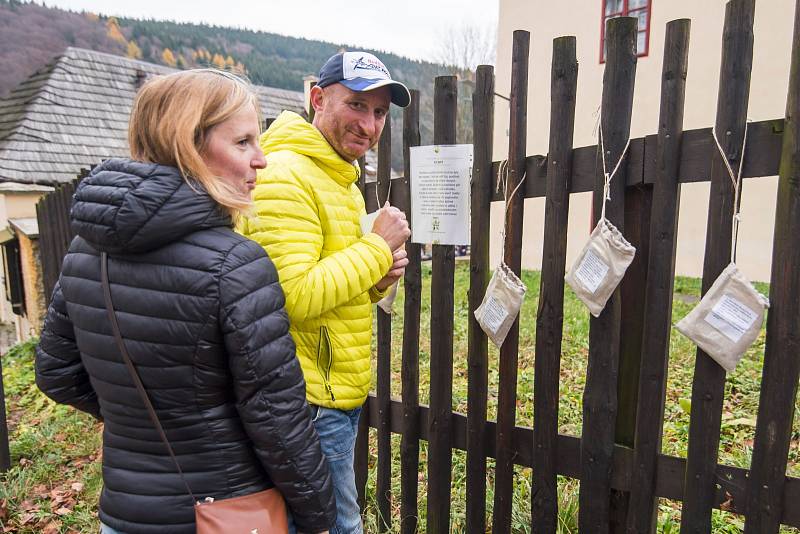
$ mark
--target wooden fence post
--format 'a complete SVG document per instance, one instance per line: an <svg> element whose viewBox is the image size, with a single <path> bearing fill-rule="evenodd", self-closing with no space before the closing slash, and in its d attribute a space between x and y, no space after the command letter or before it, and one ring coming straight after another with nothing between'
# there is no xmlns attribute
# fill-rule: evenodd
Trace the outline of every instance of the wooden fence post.
<svg viewBox="0 0 800 534"><path fill-rule="evenodd" d="M365 403L359 420L358 431L354 453L354 467L356 483L358 494L358 501L363 514L366 509L366 484L368 476L369 460L369 433L370 407L369 403ZM366 211L369 213L378 209L377 202L377 182L366 183L366 165L365 156L358 159L360 171L358 186L364 198Z"/></svg>
<svg viewBox="0 0 800 534"><path fill-rule="evenodd" d="M489 240L492 176L491 177L494 109L494 70L492 66L480 65L476 73L476 83L473 99L474 160L471 190L471 219L470 274L468 322L468 389L466 493L466 528L468 534L485 534L486 528L486 429L488 384L488 346L487 337L475 319L474 312L482 301L488 283L489 271Z"/></svg>
<svg viewBox="0 0 800 534"><path fill-rule="evenodd" d="M528 73L530 32L517 29L513 35L508 171L505 193L507 202L504 222L506 233L504 246L505 250L503 261L517 275L521 275L521 257L524 203L524 185L517 188L525 177ZM513 465L512 438L515 425L519 329L519 315L508 333L500 350L499 379L496 438L497 448L495 474L495 489L493 515L493 532L500 534L510 532L512 507L513 477Z"/></svg>
<svg viewBox="0 0 800 534"><path fill-rule="evenodd" d="M392 316L376 305L377 323L377 387L376 396L378 417L377 440L378 455L377 459L376 496L379 532L385 532L391 529L391 466L392 462L390 420L391 382L391 328ZM391 116L387 114L384 128L379 141L376 192L376 203L379 210L387 200L389 200L391 176Z"/></svg>
<svg viewBox="0 0 800 534"><path fill-rule="evenodd" d="M454 270L455 264L454 245L433 245L431 293L430 403L429 422L427 532L431 534L449 534L452 463L452 423L453 330L454 310ZM434 110L434 143L438 145L452 144L456 143L457 85L455 76L438 76L435 81Z"/></svg>
<svg viewBox="0 0 800 534"><path fill-rule="evenodd" d="M583 427L581 439L581 481L579 501L579 527L581 531L601 534L609 531L612 459L617 411L617 379L621 322L621 290L617 287L599 317L590 319L589 352L586 383L583 399ZM621 17L607 21L607 59L603 82L601 129L606 163L610 173L621 157L629 138L636 65L635 45L637 32L637 19L629 17ZM610 185L610 198L606 205L606 218L624 234L624 202L627 173L626 164L621 164ZM595 185L594 202L595 223L600 216L603 199L603 185L602 154L598 153L598 171Z"/></svg>
<svg viewBox="0 0 800 534"><path fill-rule="evenodd" d="M800 0L796 3L793 45L776 211L770 292L770 308L767 320L767 333L759 408L750 475L748 481L745 533L761 534L778 533L783 507L782 498L786 480L786 470L800 370L800 339L797 334L800 330L800 245L798 238L800 234Z"/></svg>
<svg viewBox="0 0 800 534"><path fill-rule="evenodd" d="M650 234L650 244L644 314L644 321L634 443L634 465L627 522L627 532L644 534L655 531L657 515L657 501L655 494L657 456L660 452L671 325L675 256L680 190L678 180L688 58L690 20L682 19L668 22L662 70L661 103L656 158L656 175L654 179Z"/></svg>
<svg viewBox="0 0 800 534"><path fill-rule="evenodd" d="M692 403L681 527L683 533L711 532L711 511L716 499L725 494L717 491L718 480L716 474L722 409L726 371L704 352L698 348L692 390ZM755 0L731 0L726 6L726 11L716 124L717 135L732 168L738 169L747 114L753 49L753 27ZM731 222L734 211L734 189L720 154L716 152L712 160L709 210L702 287L704 295L730 261L732 228Z"/></svg>
<svg viewBox="0 0 800 534"><path fill-rule="evenodd" d="M409 261L404 278L404 322L401 371L403 412L401 446L401 489L400 526L401 534L413 534L417 533L418 517L419 423L419 354L421 287L421 268L420 245L409 241L405 244ZM419 120L419 91L411 90L411 104L404 109L403 128L404 176L401 184L395 184L393 194L397 207L404 211L409 221L411 220L410 175L410 147L420 145Z"/></svg>
<svg viewBox="0 0 800 534"><path fill-rule="evenodd" d="M553 56L552 60L550 134L548 156L543 253L536 331L534 406L534 455L532 505L532 532L554 534L557 529L558 500L557 479L558 401L563 323L563 304L569 206L569 186L571 173L578 70L575 37L561 37L553 40Z"/></svg>

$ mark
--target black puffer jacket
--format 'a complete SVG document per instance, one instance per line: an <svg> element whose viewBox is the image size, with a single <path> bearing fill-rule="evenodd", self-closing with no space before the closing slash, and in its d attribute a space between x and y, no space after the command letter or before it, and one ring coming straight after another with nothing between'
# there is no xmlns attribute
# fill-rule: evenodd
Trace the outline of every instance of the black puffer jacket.
<svg viewBox="0 0 800 534"><path fill-rule="evenodd" d="M329 472L306 406L305 385L288 329L283 296L275 268L261 247L232 231L230 218L222 214L208 195L191 189L173 167L115 159L105 162L79 184L71 214L76 237L70 246L48 313L35 359L38 387L55 401L69 404L103 419L103 489L100 501L100 521L129 534L195 533L193 503L152 423L115 343L101 293L99 251L108 251L112 295L122 335L195 496L224 498L252 493L277 485L289 503L299 530L313 533L330 528L335 518L335 504Z"/></svg>

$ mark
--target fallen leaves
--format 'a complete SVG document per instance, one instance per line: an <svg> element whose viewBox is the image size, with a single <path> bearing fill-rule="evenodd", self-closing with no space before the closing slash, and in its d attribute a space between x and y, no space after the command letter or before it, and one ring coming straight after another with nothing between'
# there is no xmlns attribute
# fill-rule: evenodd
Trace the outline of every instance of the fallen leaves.
<svg viewBox="0 0 800 534"><path fill-rule="evenodd" d="M733 497L730 493L726 491L725 494L726 500L720 504L720 510L727 511L732 511L734 508Z"/></svg>
<svg viewBox="0 0 800 534"><path fill-rule="evenodd" d="M0 500L0 520L4 525L2 532L15 532L24 527L24 528L45 534L59 534L62 530L62 523L61 518L72 514L85 487L82 482L71 482L67 481L56 487L49 487L43 484L39 484L32 488L28 498L13 506L6 499ZM15 511L11 514L10 509Z"/></svg>

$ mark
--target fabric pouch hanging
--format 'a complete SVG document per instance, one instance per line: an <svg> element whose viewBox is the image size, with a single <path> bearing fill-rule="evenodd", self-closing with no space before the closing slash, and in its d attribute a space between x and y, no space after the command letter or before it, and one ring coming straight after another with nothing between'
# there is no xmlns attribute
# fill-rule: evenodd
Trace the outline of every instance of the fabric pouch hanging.
<svg viewBox="0 0 800 534"><path fill-rule="evenodd" d="M502 260L505 256L505 226L502 233L502 241L501 260L488 284L483 300L473 314L481 328L498 349L501 347L511 327L519 314L527 288L525 284ZM519 190L525 180L525 174L511 193L506 199L507 187L508 161L504 160L499 166L498 173L497 188L503 187L505 208L507 213L510 200Z"/></svg>
<svg viewBox="0 0 800 534"><path fill-rule="evenodd" d="M593 316L598 317L604 308L608 300L622 279L635 254L635 249L611 222L602 217L596 226L578 258L564 279L572 288L577 296L587 307Z"/></svg>
<svg viewBox="0 0 800 534"><path fill-rule="evenodd" d="M756 290L747 278L743 276L734 263L730 263L716 280L697 306L689 314L676 324L676 328L716 361L722 367L728 372L732 371L758 336L762 326L766 309L769 305L768 299Z"/></svg>
<svg viewBox="0 0 800 534"><path fill-rule="evenodd" d="M602 120L598 120L599 139L604 176L604 186L601 216L588 241L565 277L565 280L594 317L598 317L625 274L635 255L636 249L627 241L619 230L605 217L607 200L610 200L610 183L624 159L630 144L628 140L612 172L607 172L602 131Z"/></svg>
<svg viewBox="0 0 800 534"><path fill-rule="evenodd" d="M735 193L734 203L735 209L732 220L731 261L712 285L696 307L685 317L675 327L711 357L728 372L732 371L758 336L764 321L765 310L769 307L769 299L756 290L751 283L739 270L735 263L738 229L740 220L739 207L739 197L743 162L747 136L747 124L745 127L738 171L736 177L716 136L716 131L712 129L712 135L731 179Z"/></svg>
<svg viewBox="0 0 800 534"><path fill-rule="evenodd" d="M501 262L488 283L487 289L481 304L474 312L477 321L482 329L497 347L501 347L520 310L527 289L525 285L520 279L505 263Z"/></svg>

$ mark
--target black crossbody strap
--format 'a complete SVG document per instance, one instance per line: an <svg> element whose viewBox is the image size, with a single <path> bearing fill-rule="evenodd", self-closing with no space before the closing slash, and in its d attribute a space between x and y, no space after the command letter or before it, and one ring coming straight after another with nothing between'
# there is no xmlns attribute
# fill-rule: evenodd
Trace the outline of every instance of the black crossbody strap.
<svg viewBox="0 0 800 534"><path fill-rule="evenodd" d="M193 502L198 502L191 490L155 411L138 373L129 355L121 334L114 309L108 276L108 254L101 251L101 280L106 308L116 342L135 385L139 392L151 419L167 449Z"/></svg>

